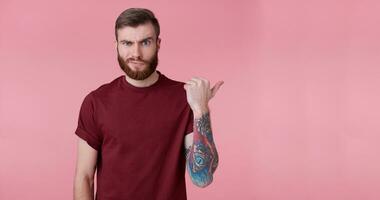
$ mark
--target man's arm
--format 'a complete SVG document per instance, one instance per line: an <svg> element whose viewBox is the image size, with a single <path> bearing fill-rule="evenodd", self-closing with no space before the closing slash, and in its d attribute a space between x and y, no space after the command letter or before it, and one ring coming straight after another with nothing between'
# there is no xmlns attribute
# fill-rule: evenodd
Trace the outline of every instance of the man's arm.
<svg viewBox="0 0 380 200"><path fill-rule="evenodd" d="M212 183L213 179L213 175L218 165L219 160L217 151L214 143L213 138L211 127L210 115L208 109L200 113L194 113L194 124L193 133L186 135L185 140L185 145L186 167L193 183L197 186L203 188L207 186Z"/></svg>
<svg viewBox="0 0 380 200"><path fill-rule="evenodd" d="M78 146L77 161L75 174L74 181L74 200L94 200L94 176L96 168L97 154L98 152L90 146L89 146L85 140L79 138L78 142Z"/></svg>

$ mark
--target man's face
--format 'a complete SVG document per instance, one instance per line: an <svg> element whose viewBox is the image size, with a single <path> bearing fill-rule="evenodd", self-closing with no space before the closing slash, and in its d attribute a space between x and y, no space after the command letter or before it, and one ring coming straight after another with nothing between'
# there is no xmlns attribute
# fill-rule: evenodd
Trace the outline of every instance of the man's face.
<svg viewBox="0 0 380 200"><path fill-rule="evenodd" d="M118 36L117 47L118 57L118 61L121 68L127 75L129 77L136 80L143 80L150 76L156 69L158 62L158 53L160 45L160 38L156 41L156 36L154 28L151 23L147 23L134 27L124 27L117 30Z"/></svg>

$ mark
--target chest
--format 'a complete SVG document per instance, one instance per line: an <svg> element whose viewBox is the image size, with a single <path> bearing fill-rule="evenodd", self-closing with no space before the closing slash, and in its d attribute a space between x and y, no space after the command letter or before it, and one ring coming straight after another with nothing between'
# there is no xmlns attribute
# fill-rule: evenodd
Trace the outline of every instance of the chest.
<svg viewBox="0 0 380 200"><path fill-rule="evenodd" d="M101 112L98 119L103 136L103 148L107 149L108 147L125 152L135 151L137 149L150 149L152 150L167 147L174 139L181 140L184 130L182 130L184 126L183 115L183 111L186 104L179 99L175 99L167 97L163 97L158 100L149 99L149 97L141 97L143 98L131 99L119 99L116 101L107 102Z"/></svg>

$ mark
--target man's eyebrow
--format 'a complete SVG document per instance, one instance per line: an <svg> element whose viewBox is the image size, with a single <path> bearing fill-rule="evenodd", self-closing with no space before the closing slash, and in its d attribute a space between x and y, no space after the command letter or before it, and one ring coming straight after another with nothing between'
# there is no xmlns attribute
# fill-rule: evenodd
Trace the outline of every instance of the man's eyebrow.
<svg viewBox="0 0 380 200"><path fill-rule="evenodd" d="M137 42L141 42L147 40L150 40L148 39L153 40L153 38L154 37L151 36L147 37ZM122 40L119 42L131 42L133 41L126 40Z"/></svg>

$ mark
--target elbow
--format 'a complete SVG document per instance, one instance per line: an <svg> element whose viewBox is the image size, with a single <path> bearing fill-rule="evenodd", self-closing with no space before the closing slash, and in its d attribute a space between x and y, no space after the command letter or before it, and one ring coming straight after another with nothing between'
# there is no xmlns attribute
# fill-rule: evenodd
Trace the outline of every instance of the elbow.
<svg viewBox="0 0 380 200"><path fill-rule="evenodd" d="M202 184L194 184L198 187L201 188L205 188L211 184L213 182L211 181L207 182L203 182Z"/></svg>
<svg viewBox="0 0 380 200"><path fill-rule="evenodd" d="M192 183L196 186L200 188L205 188L210 185L213 181L213 176L211 175L208 176L201 179L193 177L191 177Z"/></svg>
<svg viewBox="0 0 380 200"><path fill-rule="evenodd" d="M200 165L194 160L190 160L188 159L186 164L192 183L196 186L201 188L205 188L210 185L213 181L213 175L218 165L218 159L217 156L211 164L209 160L207 160L201 163L209 163L207 164Z"/></svg>

